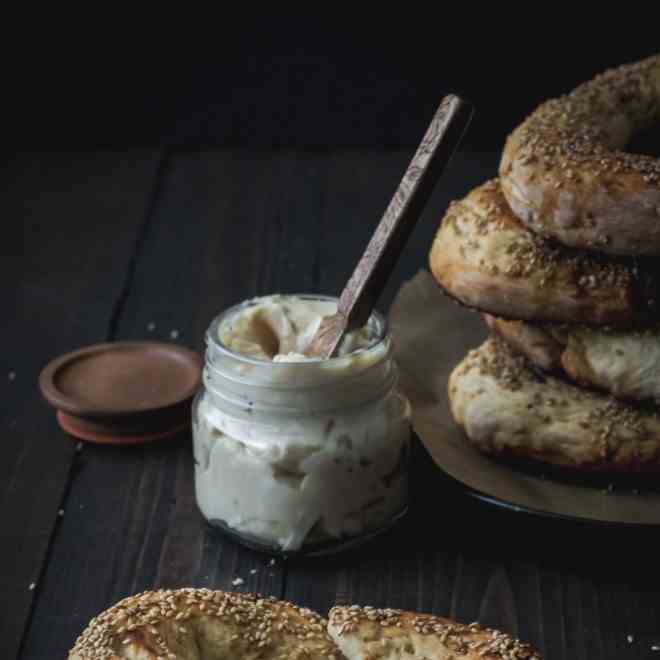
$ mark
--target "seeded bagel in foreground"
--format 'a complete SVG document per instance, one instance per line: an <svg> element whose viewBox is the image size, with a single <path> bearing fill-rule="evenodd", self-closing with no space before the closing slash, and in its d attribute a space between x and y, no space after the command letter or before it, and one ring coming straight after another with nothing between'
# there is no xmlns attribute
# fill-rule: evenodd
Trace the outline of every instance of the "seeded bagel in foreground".
<svg viewBox="0 0 660 660"><path fill-rule="evenodd" d="M660 404L660 325L637 331L619 331L574 325L533 324L523 321L511 321L484 315L488 326L517 351L523 354L534 364L545 370L562 371L578 384L604 390L617 398L640 401L652 400Z"/></svg>
<svg viewBox="0 0 660 660"><path fill-rule="evenodd" d="M404 658L424 658L436 660L528 660L541 660L541 656L531 647L506 634L482 627L477 624L464 625L439 617L396 610L354 606L336 606L330 611L328 629L331 636L349 660L398 660Z"/></svg>
<svg viewBox="0 0 660 660"><path fill-rule="evenodd" d="M430 267L435 278L448 294L466 305L506 318L592 324L596 325L609 324L624 327L647 322L657 313L658 276L651 264L638 264L631 260L607 260L549 242L535 235L516 218L504 199L498 180L492 180L470 192L465 198L450 205L435 238L429 255Z"/></svg>
<svg viewBox="0 0 660 660"><path fill-rule="evenodd" d="M328 635L325 620L309 610L272 598L262 598L257 595L187 588L186 589L149 591L124 599L92 620L69 654L69 660L131 659L136 660L176 659L181 660L283 660L345 660Z"/></svg>
<svg viewBox="0 0 660 660"><path fill-rule="evenodd" d="M504 194L515 214L528 226L541 235L553 237L567 246L591 249L614 255L660 255L660 159L621 151L636 132L660 122L660 54L642 61L605 72L567 95L544 103L513 132L506 142L500 167L500 174Z"/></svg>
<svg viewBox="0 0 660 660"><path fill-rule="evenodd" d="M516 354L501 340L492 337L472 352L450 374L448 389L451 412L457 424L463 428L468 439L477 449L488 454L530 459L566 468L613 473L656 472L660 469L660 416L656 407L642 408L620 402L606 395L583 389L551 376L541 376L531 368L525 358Z"/></svg>

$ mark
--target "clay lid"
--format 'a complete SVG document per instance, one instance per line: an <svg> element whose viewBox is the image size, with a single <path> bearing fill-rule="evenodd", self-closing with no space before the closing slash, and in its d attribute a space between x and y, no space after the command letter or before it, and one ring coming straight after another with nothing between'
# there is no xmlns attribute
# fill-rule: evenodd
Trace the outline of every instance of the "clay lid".
<svg viewBox="0 0 660 660"><path fill-rule="evenodd" d="M168 437L186 428L190 422L190 405L201 381L201 360L197 354L188 349L174 344L150 341L98 343L55 358L41 372L40 385L43 395L58 411L58 421L66 431L78 437L94 442L132 444Z"/></svg>

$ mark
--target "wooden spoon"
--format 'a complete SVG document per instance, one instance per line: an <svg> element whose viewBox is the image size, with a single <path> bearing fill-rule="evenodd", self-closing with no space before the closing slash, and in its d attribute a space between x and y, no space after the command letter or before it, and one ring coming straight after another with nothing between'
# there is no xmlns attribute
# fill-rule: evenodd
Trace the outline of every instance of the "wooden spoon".
<svg viewBox="0 0 660 660"><path fill-rule="evenodd" d="M422 141L368 245L340 297L337 312L333 315L324 317L313 339L305 352L306 356L326 359L335 355L345 333L363 326L367 321L408 239L430 196L435 184L441 175L458 145L473 115L473 109L469 103L455 95L448 95L442 100Z"/></svg>

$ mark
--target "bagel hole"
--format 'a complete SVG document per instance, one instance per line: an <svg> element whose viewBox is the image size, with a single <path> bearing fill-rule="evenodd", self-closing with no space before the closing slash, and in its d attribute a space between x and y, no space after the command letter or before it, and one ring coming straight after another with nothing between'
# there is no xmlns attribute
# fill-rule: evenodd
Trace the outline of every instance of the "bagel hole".
<svg viewBox="0 0 660 660"><path fill-rule="evenodd" d="M660 158L660 122L650 128L637 132L630 141L626 147L627 152L640 154Z"/></svg>

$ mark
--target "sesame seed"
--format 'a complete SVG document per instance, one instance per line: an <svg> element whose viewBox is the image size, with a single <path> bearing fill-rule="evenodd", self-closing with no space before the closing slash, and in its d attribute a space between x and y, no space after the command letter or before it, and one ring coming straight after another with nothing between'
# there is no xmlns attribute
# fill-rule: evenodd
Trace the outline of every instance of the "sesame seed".
<svg viewBox="0 0 660 660"><path fill-rule="evenodd" d="M522 404L532 403L531 407L523 408L533 425L560 423L568 412L574 426L582 430L579 444L565 454L573 466L580 467L604 467L619 470L638 469L641 463L654 463L658 454L648 452L648 436L660 421L660 414L653 409L619 401L604 394L585 390L548 375L540 376L538 372L531 368L525 358L517 354L500 338L496 336L486 341L480 348L471 351L455 369L451 378L452 387L461 388L461 380L468 374L474 373L484 377L473 384L486 386L489 378L499 390L514 392L523 391L523 395L511 398ZM538 458L556 463L555 448L548 445L548 452L541 441L535 448ZM557 404L567 398L571 399L569 411ZM609 495L616 493L613 482L602 492ZM480 447L489 452L493 451L486 439ZM505 443L496 452L508 451L511 447ZM471 397L479 397L474 387L471 391Z"/></svg>
<svg viewBox="0 0 660 660"><path fill-rule="evenodd" d="M652 92L660 69L660 56L655 55L642 61L612 69L579 86L567 95L547 101L539 106L514 132L507 143L505 154L511 156L512 164L502 175L512 179L512 184L522 188L532 181L539 181L538 187L541 191L541 200L535 200L535 208L529 211L535 216L553 218L553 213L541 214L536 208L545 206L546 198L551 205L556 204L557 190L568 180L578 196L589 197L594 189L594 177L600 187L619 185L625 173L627 185L657 186L660 181L660 160L649 156L621 151L629 137L626 131L612 130L612 117L625 117L629 125L640 128L655 123L658 118L658 104ZM577 225L570 228L573 236L578 232L585 236L597 235L598 227L576 211L571 218ZM562 225L566 224L566 209L562 208Z"/></svg>
<svg viewBox="0 0 660 660"><path fill-rule="evenodd" d="M253 594L235 593L189 588L176 590L162 590L137 594L120 602L91 621L88 627L78 639L72 652L82 657L111 657L114 645L126 638L125 632L133 629L136 633L135 641L141 639L141 631L151 633L162 658L176 658L166 641L182 634L196 635L197 627L184 622L201 616L216 618L227 630L226 638L231 640L229 652L237 657L253 654L258 649L272 649L284 658L296 658L310 657L310 648L325 658L337 654L337 649L325 631L325 621L317 614L286 602ZM169 619L162 611L176 615Z"/></svg>
<svg viewBox="0 0 660 660"><path fill-rule="evenodd" d="M404 639L412 630L421 635L437 635L444 646L458 655L464 655L471 651L477 652L480 656L495 660L540 660L540 655L529 646L503 633L482 627L477 623L466 625L460 624L432 615L422 615L398 610L369 608L335 606L331 611L329 617L331 626L335 627L339 636L347 636L360 631L360 635L368 635L371 640L377 641L380 636L381 646L386 646L390 639ZM363 626L376 626L372 631ZM412 647L407 653L413 654Z"/></svg>
<svg viewBox="0 0 660 660"><path fill-rule="evenodd" d="M562 246L533 233L516 218L507 203L498 180L493 179L472 191L464 200L451 203L436 239L438 245L445 245L443 232L459 229L460 238L450 242L456 246L457 257L466 262L465 266L492 276L499 275L511 280L525 279L542 288L561 285L578 304L584 297L586 306L593 305L590 299L594 297L602 307L605 290L611 291L612 303L618 310L622 301L646 300L648 304L629 309L631 313L643 318L649 314L653 305L647 293L657 287L657 279L646 265L642 268L633 260L605 260L597 256Z"/></svg>

